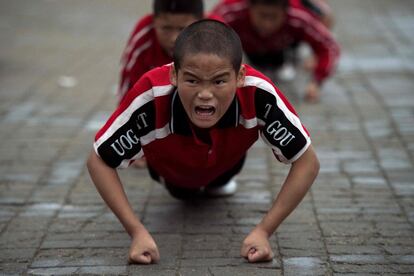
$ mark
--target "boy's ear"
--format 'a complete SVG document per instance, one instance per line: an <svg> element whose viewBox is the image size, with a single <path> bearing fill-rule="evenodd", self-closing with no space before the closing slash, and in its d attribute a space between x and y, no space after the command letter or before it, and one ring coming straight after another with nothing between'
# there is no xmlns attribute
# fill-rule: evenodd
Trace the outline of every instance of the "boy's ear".
<svg viewBox="0 0 414 276"><path fill-rule="evenodd" d="M169 75L171 84L174 86L177 86L177 73L174 65L174 63L171 67Z"/></svg>
<svg viewBox="0 0 414 276"><path fill-rule="evenodd" d="M243 86L245 81L246 69L244 65L241 65L240 69L237 76L237 87L239 88Z"/></svg>

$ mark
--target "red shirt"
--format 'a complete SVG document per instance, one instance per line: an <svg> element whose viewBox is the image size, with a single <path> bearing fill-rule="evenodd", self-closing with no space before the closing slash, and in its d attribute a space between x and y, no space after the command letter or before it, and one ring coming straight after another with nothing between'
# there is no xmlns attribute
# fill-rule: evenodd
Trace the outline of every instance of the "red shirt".
<svg viewBox="0 0 414 276"><path fill-rule="evenodd" d="M153 24L153 15L146 15L137 22L129 38L122 56L121 65L121 72L118 93L119 100L121 100L128 90L132 88L135 83L143 74L152 69L163 65L172 62L172 58L167 53L161 46L157 38Z"/></svg>
<svg viewBox="0 0 414 276"><path fill-rule="evenodd" d="M170 83L169 72L172 65L168 64L147 72L126 95L118 107L103 127L96 134L94 146L96 153L110 166L115 168L126 167L134 160L145 155L148 164L169 183L179 186L192 188L205 186L236 165L260 135L269 146L278 160L287 163L291 163L301 156L310 144L309 134L302 124L293 108L281 92L272 84L270 80L259 72L246 65L246 78L244 86L237 89L235 98L227 111L215 126L209 130L211 143L205 143L196 136L175 87Z"/></svg>
<svg viewBox="0 0 414 276"><path fill-rule="evenodd" d="M288 8L285 19L282 26L271 35L264 37L260 36L254 28L250 20L249 7L248 0L222 0L214 9L212 13L221 18L235 30L239 35L243 45L244 50L247 54L270 53L274 53L285 50L294 42L305 42L309 44L317 58L318 62L314 72L314 79L320 83L328 77L336 67L340 53L339 46L336 42L327 28L321 23L307 12L303 11L302 9Z"/></svg>

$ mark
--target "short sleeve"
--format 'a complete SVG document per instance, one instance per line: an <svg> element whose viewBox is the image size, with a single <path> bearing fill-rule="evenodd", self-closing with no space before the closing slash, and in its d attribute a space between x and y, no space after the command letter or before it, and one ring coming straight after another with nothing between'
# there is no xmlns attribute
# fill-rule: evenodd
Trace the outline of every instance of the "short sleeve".
<svg viewBox="0 0 414 276"><path fill-rule="evenodd" d="M260 132L262 139L271 147L274 154L279 161L289 164L298 159L306 150L309 146L311 141L308 133L306 129L302 124L294 109L283 95L273 86L269 85L267 90L257 88L255 95L255 104L257 117L260 125L261 125Z"/></svg>
<svg viewBox="0 0 414 276"><path fill-rule="evenodd" d="M155 127L155 120L154 93L152 88L148 85L148 81L144 78L130 91L102 128L97 133L95 137L94 148L98 156L109 166L115 168L127 168L132 161L143 156L143 152L141 142L141 138L151 132Z"/></svg>

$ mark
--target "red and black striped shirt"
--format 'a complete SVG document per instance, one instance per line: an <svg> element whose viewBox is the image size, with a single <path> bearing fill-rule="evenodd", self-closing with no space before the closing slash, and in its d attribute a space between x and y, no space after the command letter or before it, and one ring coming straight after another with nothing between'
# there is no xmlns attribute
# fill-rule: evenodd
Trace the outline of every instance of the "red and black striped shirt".
<svg viewBox="0 0 414 276"><path fill-rule="evenodd" d="M126 95L118 107L103 127L96 134L94 146L97 154L110 166L115 168L126 167L134 160L145 155L148 163L155 171L169 183L185 187L200 187L206 185L231 168L244 156L260 135L270 147L279 161L291 163L301 156L310 144L309 134L300 121L294 109L277 87L275 87L267 77L247 65L245 83L243 87L237 89L233 102L214 128L209 129L211 143L206 143L197 138L180 100L177 90L170 82L169 73L172 65L168 64L147 72Z"/></svg>

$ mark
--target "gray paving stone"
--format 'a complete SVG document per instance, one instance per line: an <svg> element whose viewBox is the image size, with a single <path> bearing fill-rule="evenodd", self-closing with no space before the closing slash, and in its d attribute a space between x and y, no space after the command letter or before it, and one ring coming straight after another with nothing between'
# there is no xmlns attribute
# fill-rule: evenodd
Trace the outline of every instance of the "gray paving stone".
<svg viewBox="0 0 414 276"><path fill-rule="evenodd" d="M80 240L72 240L52 241L48 241L44 242L41 246L42 249L48 249L79 248L128 248L130 243L130 239L116 240L103 240L93 239L88 241Z"/></svg>
<svg viewBox="0 0 414 276"><path fill-rule="evenodd" d="M13 206L3 205L1 210L0 211L0 222L7 222L13 217L16 215L20 208L21 207L15 206Z"/></svg>
<svg viewBox="0 0 414 276"><path fill-rule="evenodd" d="M182 259L181 262L181 267L198 267L223 266L236 266L241 264L242 262L241 258L200 258L196 259Z"/></svg>
<svg viewBox="0 0 414 276"><path fill-rule="evenodd" d="M414 246L412 245L410 245L412 246L403 244L401 245L387 244L383 246L386 253L393 256L394 255L405 255L410 256L411 252L412 253Z"/></svg>
<svg viewBox="0 0 414 276"><path fill-rule="evenodd" d="M68 275L75 274L78 270L80 268L76 267L66 267L62 268L38 268L30 269L27 271L28 275Z"/></svg>
<svg viewBox="0 0 414 276"><path fill-rule="evenodd" d="M287 258L283 259L284 275L324 275L328 272L324 261L319 258L315 257L293 257L291 258Z"/></svg>
<svg viewBox="0 0 414 276"><path fill-rule="evenodd" d="M112 266L98 266L82 267L77 270L76 273L88 275L127 275L127 266L114 266L110 265Z"/></svg>
<svg viewBox="0 0 414 276"><path fill-rule="evenodd" d="M0 262L2 263L6 263L14 261L15 262L19 262L23 263L24 262L28 262L32 259L36 252L36 248L4 248L0 249Z"/></svg>
<svg viewBox="0 0 414 276"><path fill-rule="evenodd" d="M330 260L335 263L343 263L362 264L382 264L387 263L385 256L381 255L332 255L331 257L330 255Z"/></svg>
<svg viewBox="0 0 414 276"><path fill-rule="evenodd" d="M208 250L202 249L204 250L184 250L182 257L185 259L196 259L201 258L199 259L214 258L223 258L227 256L228 256L228 254L226 250Z"/></svg>
<svg viewBox="0 0 414 276"><path fill-rule="evenodd" d="M412 255L396 255L390 256L386 259L388 259L392 262L395 263L411 265L414 264L414 255L410 254Z"/></svg>
<svg viewBox="0 0 414 276"><path fill-rule="evenodd" d="M378 245L343 245L336 243L332 244L327 244L327 249L330 254L331 254L331 258L334 256L338 255L342 255L346 254L351 255L373 255L382 256L383 252L382 246Z"/></svg>
<svg viewBox="0 0 414 276"><path fill-rule="evenodd" d="M4 231L0 236L0 249L11 249L32 248L38 248L40 244L43 237L44 233L37 231L30 231L30 229L26 229L25 231L18 231L20 232L12 231Z"/></svg>
<svg viewBox="0 0 414 276"><path fill-rule="evenodd" d="M123 226L118 223L114 222L110 222L102 223L104 222L89 221L89 220L83 225L79 225L77 226L83 227L82 230L88 232L94 232L105 231L117 232L124 231Z"/></svg>
<svg viewBox="0 0 414 276"><path fill-rule="evenodd" d="M160 264L156 264L158 265L153 265L149 266L145 265L132 265L128 267L128 275L140 275L159 276L166 276L177 275L177 273L175 269L167 268L164 267ZM194 268L194 271L198 272L198 270ZM192 275L190 274L182 274L185 275Z"/></svg>
<svg viewBox="0 0 414 276"><path fill-rule="evenodd" d="M39 231L41 232L46 230L51 219L50 217L20 217L12 219L8 225L8 231L21 232L30 231L34 232Z"/></svg>
<svg viewBox="0 0 414 276"><path fill-rule="evenodd" d="M331 275L338 276L352 276L356 275L356 274L356 273L338 273L335 272ZM357 274L357 275L364 276L369 276L378 275L378 273L358 273ZM399 275L401 274L397 274L388 273L386 274L392 276Z"/></svg>
<svg viewBox="0 0 414 276"><path fill-rule="evenodd" d="M335 272L342 273L346 273L361 274L371 273L372 274L387 274L397 272L398 266L379 264L372 265L372 264L363 265L349 264L332 264L333 271Z"/></svg>
<svg viewBox="0 0 414 276"><path fill-rule="evenodd" d="M82 249L65 249L59 248L61 249L43 249L39 252L31 265L32 268L41 267L66 267L97 266L122 266L126 264L127 260L127 248L118 249L114 248L101 249L101 248L92 249L88 248Z"/></svg>
<svg viewBox="0 0 414 276"><path fill-rule="evenodd" d="M256 268L242 267L215 267L210 269L211 273L212 274L204 274L207 275L221 276L230 275L240 276L244 275L263 276L270 276L270 275L274 276L283 275L281 270L279 269L265 269L257 270ZM187 275L196 275L190 273ZM184 274L182 275L186 275L188 274Z"/></svg>
<svg viewBox="0 0 414 276"><path fill-rule="evenodd" d="M18 260L15 262L2 262L0 266L0 271L1 275L10 276L21 275L27 272L28 262L19 262Z"/></svg>

